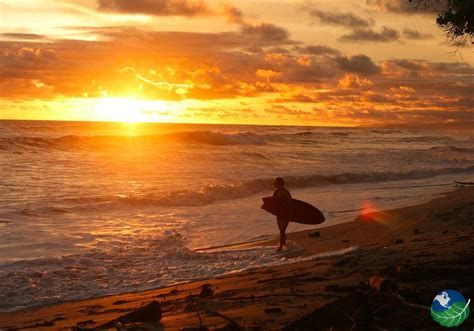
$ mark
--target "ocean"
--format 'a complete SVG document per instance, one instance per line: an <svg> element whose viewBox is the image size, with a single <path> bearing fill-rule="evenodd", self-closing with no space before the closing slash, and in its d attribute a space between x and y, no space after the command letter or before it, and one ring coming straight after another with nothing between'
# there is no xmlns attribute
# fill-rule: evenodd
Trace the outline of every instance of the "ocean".
<svg viewBox="0 0 474 331"><path fill-rule="evenodd" d="M312 203L325 213L327 220L317 228L353 220L365 208L386 209L424 202L452 189L454 180L472 182L474 175L474 132L437 132L428 130L267 126L53 122L26 121L0 121L0 311L9 311L37 305L124 292L133 292L270 265L292 262L269 246L232 250L224 245L270 238L278 233L275 218L261 209L261 197L273 194L273 178L283 176L293 197ZM289 233L312 227L290 223ZM225 246L215 249L200 248Z"/></svg>

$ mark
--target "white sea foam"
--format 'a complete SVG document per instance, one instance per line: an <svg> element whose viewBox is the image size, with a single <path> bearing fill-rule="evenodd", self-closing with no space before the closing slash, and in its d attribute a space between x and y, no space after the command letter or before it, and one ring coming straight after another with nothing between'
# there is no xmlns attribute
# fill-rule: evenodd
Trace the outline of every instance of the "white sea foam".
<svg viewBox="0 0 474 331"><path fill-rule="evenodd" d="M40 259L3 265L0 270L0 311L10 311L41 304L127 292L134 292L231 273L242 272L265 266L276 266L347 254L355 251L359 247L355 247L288 259L284 253L275 253L274 247L255 247L251 249L195 252L183 246L183 240L179 233L168 234L154 238L138 238L133 243L107 251L94 250L80 255L73 255L52 259ZM295 253L294 248L288 252Z"/></svg>

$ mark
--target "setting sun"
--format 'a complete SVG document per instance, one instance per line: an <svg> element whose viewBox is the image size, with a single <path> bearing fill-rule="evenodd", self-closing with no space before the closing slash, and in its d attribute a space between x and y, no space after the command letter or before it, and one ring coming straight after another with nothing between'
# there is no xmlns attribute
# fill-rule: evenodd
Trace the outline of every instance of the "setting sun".
<svg viewBox="0 0 474 331"><path fill-rule="evenodd" d="M147 100L127 98L102 97L95 102L94 109L97 120L134 123L135 122L148 122L152 121L159 122L164 120L164 114L168 115L168 109L166 102L155 100Z"/></svg>
<svg viewBox="0 0 474 331"><path fill-rule="evenodd" d="M95 106L95 110L98 118L102 118L106 120L112 120L120 122L138 122L145 121L147 118L145 114L143 113L146 109L146 101L134 99L124 98L115 98L105 97L98 100Z"/></svg>

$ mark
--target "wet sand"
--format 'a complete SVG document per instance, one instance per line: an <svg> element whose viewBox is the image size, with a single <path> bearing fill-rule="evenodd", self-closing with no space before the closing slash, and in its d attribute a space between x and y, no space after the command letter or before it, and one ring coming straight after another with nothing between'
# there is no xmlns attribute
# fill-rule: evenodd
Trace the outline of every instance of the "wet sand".
<svg viewBox="0 0 474 331"><path fill-rule="evenodd" d="M426 204L362 215L352 222L320 229L288 234L290 249L287 257L307 255L352 247L359 248L345 255L324 257L275 267L251 270L236 274L154 290L67 302L0 314L0 330L28 328L35 330L69 330L92 329L155 301L160 302L163 315L161 321L135 324L134 330L143 327L148 330L198 330L226 328L221 330L255 329L264 330L336 330L389 330L401 329L444 330L431 320L429 308L435 295L442 289L457 289L467 298L474 298L474 239L474 187L466 187L446 194ZM473 330L474 319L472 315L459 329ZM276 239L245 245L276 245Z"/></svg>

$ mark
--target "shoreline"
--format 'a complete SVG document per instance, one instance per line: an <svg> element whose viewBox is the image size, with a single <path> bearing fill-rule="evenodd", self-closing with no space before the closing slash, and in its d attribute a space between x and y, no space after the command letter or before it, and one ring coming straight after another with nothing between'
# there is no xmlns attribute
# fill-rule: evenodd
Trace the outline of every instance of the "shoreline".
<svg viewBox="0 0 474 331"><path fill-rule="evenodd" d="M460 282L440 279L435 275L424 275L422 270L415 274L411 269L449 265L453 268L474 265L469 239L473 234L474 188L466 187L448 193L427 203L359 216L354 221L311 230L306 230L287 234L288 240L304 252L296 251L295 256L285 255L288 259L357 246L361 248L344 255L320 257L319 258L227 274L208 279L183 283L151 290L70 301L21 309L13 312L0 313L0 329L31 327L35 330L50 330L79 327L84 329L97 327L154 300L160 301L164 314L163 319L157 324L169 331L199 325L199 318L210 330L224 326L230 322L218 314L224 315L246 326L280 329L289 323L320 309L325 309L342 298L350 297L366 288L369 277L375 275L395 279L404 291L403 295L413 304L426 305L430 303L444 281L446 289ZM243 244L247 248L276 243L274 238ZM200 298L199 294L206 283L215 292L207 299ZM460 277L467 283L461 292L474 294L472 281L466 281L462 273L452 278ZM415 318L413 322L435 327L428 314L422 318ZM398 276L391 271L384 274L380 270L395 267L401 269ZM412 293L421 287L430 288L426 293ZM242 244L229 246L235 249L243 249ZM416 279L418 274L423 274L424 282ZM329 320L323 323L337 323L342 322ZM432 289L435 285L440 287L436 290Z"/></svg>

